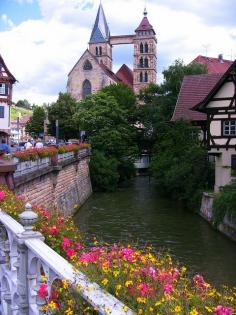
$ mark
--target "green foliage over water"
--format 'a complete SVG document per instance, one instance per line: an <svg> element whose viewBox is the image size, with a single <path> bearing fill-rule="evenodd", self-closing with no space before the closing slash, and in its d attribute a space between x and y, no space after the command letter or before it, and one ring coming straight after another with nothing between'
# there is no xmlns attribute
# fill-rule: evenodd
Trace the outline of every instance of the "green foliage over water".
<svg viewBox="0 0 236 315"><path fill-rule="evenodd" d="M231 215L236 219L236 184L234 183L235 184L228 185L222 188L222 190L216 195L214 199L213 206L214 223L217 227L220 223L222 223L224 218L226 214Z"/></svg>

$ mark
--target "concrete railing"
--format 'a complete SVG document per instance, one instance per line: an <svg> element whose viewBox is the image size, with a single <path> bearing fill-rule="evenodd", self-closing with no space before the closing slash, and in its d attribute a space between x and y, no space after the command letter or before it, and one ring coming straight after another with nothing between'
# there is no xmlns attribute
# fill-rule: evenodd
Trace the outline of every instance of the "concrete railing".
<svg viewBox="0 0 236 315"><path fill-rule="evenodd" d="M37 219L37 214L32 211L30 204L26 204L24 212L19 216L23 226L4 212L0 211L0 305L0 315L35 315L50 314L42 310L42 306L46 305L47 301L39 296L37 292L42 282L42 276L46 275L47 286L49 293L54 281L61 279L71 282L75 290L80 288L78 292L89 304L96 308L99 314L124 315L133 315L134 313L113 296L103 290L96 283L92 283L83 273L74 270L73 266L67 261L44 243L44 238L39 232L33 231L33 225Z"/></svg>
<svg viewBox="0 0 236 315"><path fill-rule="evenodd" d="M60 165L69 161L73 161L81 159L89 156L91 151L90 150L85 148L75 152L68 152L60 154L57 154L50 158L50 157L41 158L34 161L19 161L19 159L15 157L13 159L16 164L17 162L17 168L13 176L14 178L18 178L20 176L44 169L48 167L53 166Z"/></svg>

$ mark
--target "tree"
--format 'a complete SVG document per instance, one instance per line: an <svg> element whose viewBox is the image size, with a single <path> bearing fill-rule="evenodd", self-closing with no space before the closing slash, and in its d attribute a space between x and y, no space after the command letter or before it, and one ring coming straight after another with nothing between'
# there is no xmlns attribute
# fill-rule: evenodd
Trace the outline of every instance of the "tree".
<svg viewBox="0 0 236 315"><path fill-rule="evenodd" d="M74 123L73 116L76 112L78 104L76 100L67 93L60 93L57 101L48 107L49 129L49 133L54 136L56 136L56 120L60 121L59 122L59 137L66 140L74 138L79 138L80 134L80 128L78 124Z"/></svg>
<svg viewBox="0 0 236 315"><path fill-rule="evenodd" d="M24 108L27 109L31 109L32 108L30 103L25 99L24 100L20 100L16 103L16 107Z"/></svg>
<svg viewBox="0 0 236 315"><path fill-rule="evenodd" d="M44 126L45 112L44 108L39 106L35 106L33 112L33 114L29 121L27 122L26 127L26 132L30 134L32 136L38 136L44 132Z"/></svg>
<svg viewBox="0 0 236 315"><path fill-rule="evenodd" d="M157 180L160 187L164 192L179 200L184 200L191 207L197 207L204 189L212 188L214 175L212 166L209 163L207 157L207 149L200 146L199 143L198 131L187 121L179 120L175 124L171 123L164 125L162 131L158 134L158 138L154 150L154 155L151 167L153 174Z"/></svg>
<svg viewBox="0 0 236 315"><path fill-rule="evenodd" d="M145 102L145 106L140 107L139 112L139 118L143 126L144 126L143 131L140 136L139 146L151 152L156 141L158 133L165 127L163 125L170 121L176 104L182 81L185 75L200 74L206 73L207 69L204 65L198 64L194 64L184 65L183 61L176 60L174 64L167 69L163 71L164 80L162 84L159 85L151 83L140 95L141 100Z"/></svg>
<svg viewBox="0 0 236 315"><path fill-rule="evenodd" d="M123 107L119 105L115 98L108 93L101 91L86 98L79 103L78 109L73 118L75 124L80 125L82 129L86 131L87 138L92 144L93 149L100 152L106 159L113 159L116 163L116 171L119 179L123 179L123 167L131 171L125 173L125 177L130 177L134 169L133 163L137 153L136 138L136 129L133 125L129 123L129 116L127 112ZM110 169L107 169L109 174L113 170L114 162ZM127 165L132 165L132 167L128 169ZM95 160L94 164L99 165Z"/></svg>

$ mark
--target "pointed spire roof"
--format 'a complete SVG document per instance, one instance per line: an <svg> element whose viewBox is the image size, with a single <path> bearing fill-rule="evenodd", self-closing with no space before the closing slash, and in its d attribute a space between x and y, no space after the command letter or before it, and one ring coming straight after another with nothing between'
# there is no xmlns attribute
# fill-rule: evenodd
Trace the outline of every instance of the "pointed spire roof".
<svg viewBox="0 0 236 315"><path fill-rule="evenodd" d="M91 35L89 43L103 43L108 41L110 36L110 32L109 29L104 12L102 5L100 3L96 18L95 22Z"/></svg>
<svg viewBox="0 0 236 315"><path fill-rule="evenodd" d="M155 32L152 25L150 23L147 17L147 11L145 7L144 12L144 16L140 24L136 30L135 31L135 32L142 31L148 31L152 30L154 33L155 35Z"/></svg>

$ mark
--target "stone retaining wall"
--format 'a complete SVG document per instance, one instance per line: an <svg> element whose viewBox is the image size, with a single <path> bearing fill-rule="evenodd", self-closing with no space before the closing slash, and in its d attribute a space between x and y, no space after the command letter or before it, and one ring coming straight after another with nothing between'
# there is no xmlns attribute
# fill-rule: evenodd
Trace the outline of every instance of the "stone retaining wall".
<svg viewBox="0 0 236 315"><path fill-rule="evenodd" d="M43 205L46 207L52 207L61 211L66 215L70 215L80 206L86 201L91 194L92 190L89 172L89 157L78 160L80 161L74 160L66 161L57 166L48 166L39 170L18 177L14 179L15 183L15 194L25 196L27 200L33 204Z"/></svg>
<svg viewBox="0 0 236 315"><path fill-rule="evenodd" d="M214 195L209 193L204 192L203 194L200 212L200 215L205 219L211 224L213 225L213 205ZM235 219L231 216L227 214L224 218L223 222L217 227L218 230L231 239L235 241L236 241L236 223Z"/></svg>

